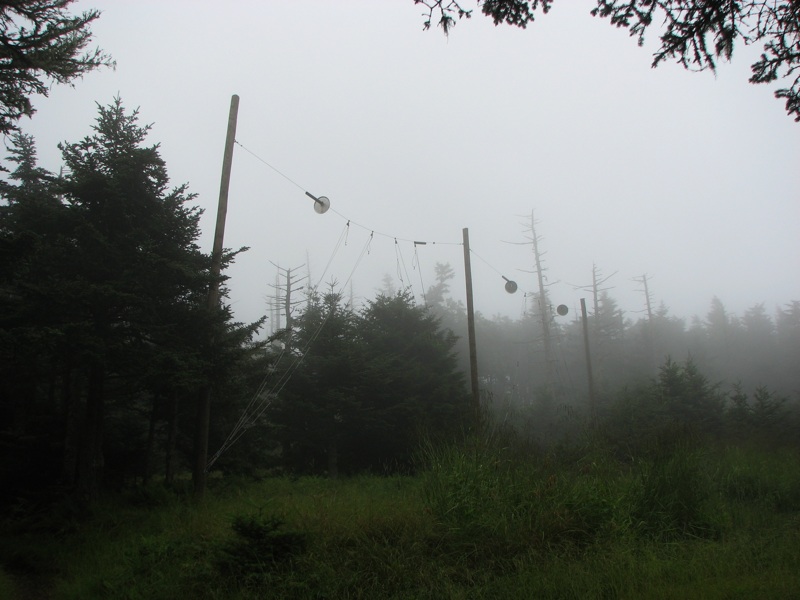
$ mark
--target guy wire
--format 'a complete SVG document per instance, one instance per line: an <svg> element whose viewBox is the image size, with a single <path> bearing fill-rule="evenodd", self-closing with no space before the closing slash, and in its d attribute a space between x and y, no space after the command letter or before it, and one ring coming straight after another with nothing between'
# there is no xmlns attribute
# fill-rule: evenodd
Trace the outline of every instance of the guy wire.
<svg viewBox="0 0 800 600"><path fill-rule="evenodd" d="M304 188L299 184L279 170L247 148L242 145L238 140L234 140L235 144L239 145L243 149L265 165L294 185L300 189L300 190L305 192Z"/></svg>
<svg viewBox="0 0 800 600"><path fill-rule="evenodd" d="M271 406L272 402L287 384L309 353L311 348L334 312L330 310L323 320L302 349L295 360L266 394L264 392L266 385L271 373L266 374L254 395L243 412L238 422L220 448L212 457L207 464L205 471L208 472L222 454L228 450L244 433L249 427L254 426L264 413ZM345 287L352 278L364 256L368 251L373 238L371 233L362 249L344 285ZM349 226L349 223L340 238L333 253L335 255ZM276 365L284 355L285 349L279 355Z"/></svg>
<svg viewBox="0 0 800 600"><path fill-rule="evenodd" d="M235 143L249 154L302 191L306 194L309 194L304 187L249 149L244 146L236 139ZM344 215L331 206L329 210L348 222L367 231L377 235L405 242L414 243L413 239L403 238L378 231L373 228L368 227L357 222ZM437 244L442 245L463 245L463 242L438 242L434 241L429 243L433 245Z"/></svg>

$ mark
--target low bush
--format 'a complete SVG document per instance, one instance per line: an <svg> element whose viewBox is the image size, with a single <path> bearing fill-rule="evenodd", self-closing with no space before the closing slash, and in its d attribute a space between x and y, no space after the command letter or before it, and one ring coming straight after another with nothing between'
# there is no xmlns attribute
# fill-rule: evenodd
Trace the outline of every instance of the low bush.
<svg viewBox="0 0 800 600"><path fill-rule="evenodd" d="M308 542L308 533L284 529L286 523L283 518L272 515L267 516L255 515L237 515L232 521L232 528L236 536L223 550L217 564L223 574L231 576L247 585L256 585L263 582L267 574L287 565L306 550Z"/></svg>

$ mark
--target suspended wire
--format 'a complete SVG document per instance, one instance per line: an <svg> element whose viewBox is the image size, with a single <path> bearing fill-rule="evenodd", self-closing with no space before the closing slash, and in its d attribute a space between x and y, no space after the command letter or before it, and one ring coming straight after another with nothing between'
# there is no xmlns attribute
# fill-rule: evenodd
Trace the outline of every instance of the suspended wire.
<svg viewBox="0 0 800 600"><path fill-rule="evenodd" d="M206 471L210 469L220 456L230 448L244 433L248 429L256 424L259 419L270 406L272 401L288 382L301 363L309 347L317 338L330 315L330 313L312 336L300 355L281 376L272 389L265 393L266 386L272 373L276 372L277 368L286 352L286 345L282 350L273 368L268 371L237 423L222 446L207 464ZM349 228L349 223L338 240L326 267L326 271L336 255ZM348 280L360 262L371 241L371 236L360 255Z"/></svg>
<svg viewBox="0 0 800 600"><path fill-rule="evenodd" d="M222 445L217 451L209 460L206 467L206 473L210 470L216 462L241 436L246 430L252 426L250 418L251 413L256 410L257 406L262 405L268 401L269 397L264 391L269 380L274 372L271 366L267 371L259 386L248 404L242 412L237 422Z"/></svg>
<svg viewBox="0 0 800 600"><path fill-rule="evenodd" d="M281 362L286 353L286 346L284 346L273 364L267 370L259 385L248 404L243 410L237 422L221 446L208 462L206 469L207 473L222 454L226 452L241 436L248 429L253 425L253 420L249 417L256 408L270 402L269 392L265 392L267 385Z"/></svg>
<svg viewBox="0 0 800 600"><path fill-rule="evenodd" d="M269 391L264 391L265 385L260 388L246 408L238 422L222 446L209 462L206 468L207 473L219 457L240 439L246 430L256 425L259 420L271 405L273 401L291 379L307 355L310 347L316 340L333 311L329 311L325 318L309 339L306 345L285 372L283 372L278 380ZM276 370L269 371L265 381Z"/></svg>
<svg viewBox="0 0 800 600"><path fill-rule="evenodd" d="M396 239L394 245L395 250L396 264L396 274L401 284L401 288L405 288L403 275L401 267L399 247Z"/></svg>
<svg viewBox="0 0 800 600"><path fill-rule="evenodd" d="M412 263L412 268L416 268L419 274L420 282L424 304L427 308L428 305L426 296L425 287L422 276L422 270L419 258L417 249L419 245L425 245L425 242L420 242L414 241L414 260Z"/></svg>
<svg viewBox="0 0 800 600"><path fill-rule="evenodd" d="M221 447L208 463L207 470L251 427L255 426L274 400L284 388L301 365L332 315L330 310L325 318L289 367L281 375L277 382L267 391L269 381L280 365L286 355L286 345L280 352L275 362L268 371L228 437ZM412 262L412 268L418 269L423 299L427 306L427 302L418 251L418 246L428 244L417 240L402 240L404 238L394 238L397 266L397 275L403 285L407 281L413 295L413 286L399 242L406 241L413 243L414 249L414 258ZM348 243L351 223L357 226L364 227L347 220L317 285L321 283L342 246ZM348 285L365 255L369 254L375 234L389 236L370 230L370 234L343 286ZM504 278L502 273L471 248L471 253ZM522 303L526 306L529 293L524 293ZM569 383L574 387L568 372Z"/></svg>
<svg viewBox="0 0 800 600"><path fill-rule="evenodd" d="M371 233L361 252L358 257L350 274L345 282L343 287L347 286L355 273L356 270L364 256L369 253L373 238L373 233Z"/></svg>
<svg viewBox="0 0 800 600"><path fill-rule="evenodd" d="M416 300L413 287L413 283L409 275L403 255L397 240L395 240L395 244L396 254L398 258L398 275L402 284L403 280L402 275L400 272L400 267L402 264L402 268L408 282L408 286L412 294Z"/></svg>
<svg viewBox="0 0 800 600"><path fill-rule="evenodd" d="M499 275L503 276L503 274L497 269L482 257L476 253L474 249L470 248L470 253L478 258L491 269L493 270Z"/></svg>
<svg viewBox="0 0 800 600"><path fill-rule="evenodd" d="M526 291L523 295L521 305L522 303L521 310L521 317L523 318L527 316L528 316L528 295Z"/></svg>
<svg viewBox="0 0 800 600"><path fill-rule="evenodd" d="M328 209L344 219L349 221L355 226L375 234L376 235L397 241L412 243L419 243L411 238L405 238L387 233L379 231L367 226L354 221L348 217L347 217L332 207ZM463 242L453 242L432 241L423 243L434 245L440 245L459 246L463 245Z"/></svg>
<svg viewBox="0 0 800 600"><path fill-rule="evenodd" d="M242 412L240 417L228 437L217 452L211 458L206 469L208 471L216 461L244 431L252 425L248 420L248 416L259 401L264 402L269 399L269 394L264 395L269 380L277 369L286 354L287 347L285 345L281 350L274 362L268 369L248 404Z"/></svg>
<svg viewBox="0 0 800 600"><path fill-rule="evenodd" d="M234 143L241 147L245 151L250 154L259 161L271 169L276 173L300 189L300 190L305 192L305 189L298 183L273 166L265 160L247 148L242 145L238 140L234 140Z"/></svg>
<svg viewBox="0 0 800 600"><path fill-rule="evenodd" d="M205 470L208 472L216 462L232 445L236 443L247 430L256 424L287 384L308 355L312 347L333 314L334 310L329 310L325 317L306 343L287 370L281 374L278 380L269 391L266 391L268 381L273 373L277 371L277 367L286 351L286 347L281 351L275 365L267 373L228 437L219 449L208 462ZM362 249L344 285L346 286L353 277L364 256L368 253L373 237L371 233ZM341 244L342 235L334 251L334 256Z"/></svg>
<svg viewBox="0 0 800 600"><path fill-rule="evenodd" d="M309 353L312 346L335 311L328 311L325 318L303 348L300 351L300 355L287 372L272 389L269 395L272 399L280 393L291 378L291 377ZM372 240L371 236L365 244L350 273L344 285L345 287L352 278L360 263L367 251ZM266 405L256 417L256 420L267 409Z"/></svg>
<svg viewBox="0 0 800 600"><path fill-rule="evenodd" d="M348 222L375 235L405 242L414 243L413 239L404 238L379 231L373 228L368 227L353 220L341 213L331 206L329 210ZM254 152L244 146L236 139L235 143L249 154L272 170L309 196L316 199L313 195L306 191L304 187L262 158ZM463 245L463 242L439 242L433 241L428 243L432 244L447 245Z"/></svg>
<svg viewBox="0 0 800 600"><path fill-rule="evenodd" d="M268 384L274 373L278 372L278 367L287 353L287 345L284 345L275 362L268 370L234 428L222 446L206 465L207 472L223 453L227 451L250 427L254 426L291 379L310 351L334 311L330 310L302 349L294 356L295 360L280 376L277 382L268 390ZM428 243L383 233L354 221L333 208L328 208L346 222L317 286L322 282L341 246L347 245L351 224L371 233L356 261L344 285L347 286L365 255L370 253L371 244L376 234L394 240L396 253L399 280L404 283L403 272L413 295L413 286L398 242L402 241L414 244L414 254L415 268L420 265L416 246ZM307 192L301 185L239 142L235 140L235 144L317 202L316 197ZM441 245L462 246L464 242L440 242L432 241L431 245ZM496 272L502 274L472 249L472 253ZM420 280L423 298L427 305L424 284L420 267Z"/></svg>
<svg viewBox="0 0 800 600"><path fill-rule="evenodd" d="M474 251L474 249L470 248L470 253L479 259L491 269L499 275L507 282L510 280L500 271L491 264L485 259ZM531 293L524 290L524 289L518 286L518 287L523 293L523 299L526 299ZM523 301L523 311L527 311L527 305L525 301Z"/></svg>
<svg viewBox="0 0 800 600"><path fill-rule="evenodd" d="M210 469L219 457L234 443L239 439L247 429L255 424L259 417L269 405L276 392L274 388L265 394L266 387L272 375L276 371L286 353L286 346L284 346L273 365L268 370L248 404L245 408L236 424L222 446L208 463L206 470ZM335 246L320 280L320 283L345 240L346 244L349 222L342 232ZM296 370L294 363L289 369L290 374ZM254 410L258 410L256 417L250 417ZM364 252L364 250L358 260L359 263ZM372 238L367 243L367 249Z"/></svg>
<svg viewBox="0 0 800 600"><path fill-rule="evenodd" d="M350 223L348 221L341 233L339 237L332 253L315 287L318 288L327 273L336 255L344 242L346 246L346 241L349 231L349 227Z"/></svg>

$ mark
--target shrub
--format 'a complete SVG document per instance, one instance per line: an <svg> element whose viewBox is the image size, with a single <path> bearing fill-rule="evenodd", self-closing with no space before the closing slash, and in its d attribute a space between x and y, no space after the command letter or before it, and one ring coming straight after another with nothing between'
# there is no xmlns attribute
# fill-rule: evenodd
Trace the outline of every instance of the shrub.
<svg viewBox="0 0 800 600"><path fill-rule="evenodd" d="M223 573L243 581L245 585L258 584L269 578L269 573L291 564L292 560L305 551L308 543L308 534L297 531L279 531L286 524L282 518L275 516L237 515L232 521L232 528L237 537L225 547L217 564Z"/></svg>

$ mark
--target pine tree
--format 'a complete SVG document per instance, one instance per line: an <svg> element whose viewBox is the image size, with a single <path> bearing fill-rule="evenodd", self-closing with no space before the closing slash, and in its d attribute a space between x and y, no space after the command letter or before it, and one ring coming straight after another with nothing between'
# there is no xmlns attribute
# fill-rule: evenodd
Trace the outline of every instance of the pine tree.
<svg viewBox="0 0 800 600"><path fill-rule="evenodd" d="M74 415L74 398L71 385L58 386L57 381L63 374L71 355L63 351L72 333L63 327L62 304L52 290L62 290L63 269L70 267L64 257L71 244L66 232L66 207L59 201L54 175L37 166L35 142L30 136L15 134L10 137L9 162L16 165L8 180L0 182L0 193L4 202L0 207L0 411L2 428L8 432L6 449L1 453L0 480L12 480L21 488L41 486L41 480L57 480L61 467L49 460L51 441L46 432L58 427L58 416ZM65 429L69 434L72 430L68 423Z"/></svg>
<svg viewBox="0 0 800 600"><path fill-rule="evenodd" d="M295 321L293 356L284 360L281 368L287 370L287 384L271 410L271 419L278 427L276 434L284 449L284 460L290 468L301 471L326 472L332 477L338 476L341 445L346 436L358 426L361 375L364 362L362 348L355 333L356 314L344 304L341 294L332 289L324 295L312 291L306 310Z"/></svg>
<svg viewBox="0 0 800 600"><path fill-rule="evenodd" d="M101 14L96 10L89 10L77 15L69 15L67 8L74 0L7 0L0 3L0 74L0 133L7 135L16 130L19 119L24 116L31 116L35 112L30 97L37 95L47 97L52 83L69 84L101 66L114 66L109 56L98 49L84 52L92 37L90 26Z"/></svg>
<svg viewBox="0 0 800 600"><path fill-rule="evenodd" d="M442 327L440 319L428 310L415 304L409 293L398 293L393 296L379 296L368 304L360 315L359 332L368 353L368 361L365 366L365 406L369 407L372 425L360 435L358 443L372 448L372 465L383 462L408 465L421 435L442 435L465 427L469 408L464 375L458 368L457 356L454 351L456 339L451 331Z"/></svg>
<svg viewBox="0 0 800 600"><path fill-rule="evenodd" d="M157 146L144 145L150 127L139 125L137 111L127 112L118 98L110 106L100 107L93 134L76 143L60 145L67 173L59 179L36 167L32 141L20 135L10 158L20 166L2 190L8 204L2 210L2 251L11 259L2 270L3 339L13 341L9 365L28 363L31 367L14 372L7 383L16 422L20 422L20 406L33 406L47 398L45 414L63 421L62 462L65 483L75 483L82 498L91 500L100 488L105 463L110 462L122 477L142 461L134 455L143 448L160 410L176 402L196 387L209 371L224 372L236 348L209 348L207 341L213 334L235 347L252 334L252 328L233 326L227 306L211 312L206 306L210 259L198 247L200 209L188 205L194 197L183 185L172 188ZM118 434L109 439L104 433L112 425ZM25 360L28 355L41 357L35 363ZM236 253L228 253L223 261L227 264Z"/></svg>
<svg viewBox="0 0 800 600"><path fill-rule="evenodd" d="M707 378L700 372L693 360L689 358L682 365L669 359L662 366L653 388L654 393L666 411L666 415L674 422L688 427L696 431L713 431L718 429L722 421L723 411L723 400L718 390L718 385L711 384Z"/></svg>
<svg viewBox="0 0 800 600"><path fill-rule="evenodd" d="M468 406L463 375L457 370L453 334L440 327L438 319L422 307L415 306L408 292L379 297L357 314L344 304L340 294L332 290L324 295L312 294L306 311L296 319L296 357L284 367L293 375L272 408L270 418L282 443L285 463L290 469L338 475L339 471L408 467L421 433L431 431L435 436L459 428L467 414Z"/></svg>
<svg viewBox="0 0 800 600"><path fill-rule="evenodd" d="M75 246L72 275L75 286L69 299L75 311L72 317L84 330L85 341L81 349L87 371L86 421L77 483L90 496L98 481L98 464L102 464L103 428L107 377L121 377L136 383L128 391L146 389L147 382L157 380L162 387L184 388L197 378L210 360L201 331L221 330L228 317L222 310L210 315L203 307L209 283L209 259L198 247L200 209L186 205L194 198L183 185L170 189L166 168L156 146L144 146L150 127L138 125L138 111L127 112L118 98L110 106L100 107L94 134L77 143L60 145L69 176L62 187L75 222ZM165 367L176 367L172 386L164 381Z"/></svg>

